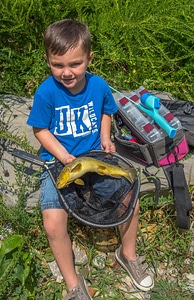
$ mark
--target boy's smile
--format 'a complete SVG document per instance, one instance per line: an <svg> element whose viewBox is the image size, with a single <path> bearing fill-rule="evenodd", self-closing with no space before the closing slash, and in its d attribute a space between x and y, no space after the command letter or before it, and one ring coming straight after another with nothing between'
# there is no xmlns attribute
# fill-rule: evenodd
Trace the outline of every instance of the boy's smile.
<svg viewBox="0 0 194 300"><path fill-rule="evenodd" d="M92 62L93 51L88 55L84 50L80 43L76 48L70 49L63 55L58 55L50 53L47 57L47 62L55 79L67 88L72 94L76 94L80 92L84 88L85 84L85 73L88 66Z"/></svg>

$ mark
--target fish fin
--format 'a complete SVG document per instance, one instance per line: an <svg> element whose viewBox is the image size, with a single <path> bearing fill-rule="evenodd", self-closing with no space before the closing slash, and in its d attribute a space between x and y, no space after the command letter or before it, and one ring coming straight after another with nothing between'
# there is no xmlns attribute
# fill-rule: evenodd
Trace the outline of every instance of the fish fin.
<svg viewBox="0 0 194 300"><path fill-rule="evenodd" d="M117 174L119 175L109 173L106 167L102 166L99 166L97 169L97 173L100 175L108 175L115 178L121 178L121 175Z"/></svg>
<svg viewBox="0 0 194 300"><path fill-rule="evenodd" d="M79 178L77 179L73 182L79 185L84 185L85 184L83 180Z"/></svg>
<svg viewBox="0 0 194 300"><path fill-rule="evenodd" d="M82 168L82 164L81 163L77 163L74 168L73 167L71 171L72 173L79 172L80 172Z"/></svg>
<svg viewBox="0 0 194 300"><path fill-rule="evenodd" d="M97 171L98 174L101 175L108 175L106 171L105 173L106 167L102 166L98 166Z"/></svg>
<svg viewBox="0 0 194 300"><path fill-rule="evenodd" d="M117 178L121 178L121 175L114 175L110 174L111 177Z"/></svg>

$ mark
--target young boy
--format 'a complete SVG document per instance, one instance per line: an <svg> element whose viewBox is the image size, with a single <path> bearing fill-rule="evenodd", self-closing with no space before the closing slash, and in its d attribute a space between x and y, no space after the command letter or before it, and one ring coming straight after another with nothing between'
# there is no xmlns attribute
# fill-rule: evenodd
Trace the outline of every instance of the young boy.
<svg viewBox="0 0 194 300"><path fill-rule="evenodd" d="M91 52L90 33L86 25L82 23L67 19L52 23L46 30L44 36L44 43L46 51L46 58L48 66L51 70L52 76L48 77L40 86L35 93L34 102L27 124L33 126L33 130L36 137L42 145L41 157L48 161L54 158L60 161L64 165L73 161L79 155L91 150L101 149L108 153L115 152L115 147L110 138L111 119L111 115L117 111L117 107L108 84L101 77L86 73L87 66L91 64L93 52ZM47 172L43 172L41 179L40 200L44 226L49 242L53 254L66 283L69 292L65 299L87 300L92 299L88 291L86 283L82 276L75 273L73 259L71 242L68 233L67 223L68 219L68 214L60 205L57 192ZM152 277L147 271L147 264L142 262L146 259L136 255L136 242L138 223L138 215L139 205L138 202L132 216L128 222L119 226L122 243L121 247L117 249L115 254L117 261L121 264L131 277L134 283L139 289L146 291L152 288L154 284ZM110 191L114 192L114 184L111 184ZM124 196L129 198L129 194Z"/></svg>

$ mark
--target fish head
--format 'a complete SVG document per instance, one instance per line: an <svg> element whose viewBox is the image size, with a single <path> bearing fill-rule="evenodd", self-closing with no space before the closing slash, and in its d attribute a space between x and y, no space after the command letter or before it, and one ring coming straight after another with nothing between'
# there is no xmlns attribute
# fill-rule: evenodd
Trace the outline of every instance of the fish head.
<svg viewBox="0 0 194 300"><path fill-rule="evenodd" d="M56 181L56 185L58 189L61 189L67 185L70 178L70 172L69 168L65 166L59 175Z"/></svg>
<svg viewBox="0 0 194 300"><path fill-rule="evenodd" d="M63 168L56 181L56 185L58 189L61 189L65 187L71 183L77 180L77 175L82 169L82 164L79 162L77 162L73 161L73 162L68 164ZM83 182L78 183L79 181L75 182L81 185L82 184L83 186Z"/></svg>

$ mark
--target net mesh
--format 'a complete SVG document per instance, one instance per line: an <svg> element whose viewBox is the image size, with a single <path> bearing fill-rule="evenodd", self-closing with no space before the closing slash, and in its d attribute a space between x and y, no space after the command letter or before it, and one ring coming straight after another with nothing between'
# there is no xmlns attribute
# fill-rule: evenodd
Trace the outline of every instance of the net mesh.
<svg viewBox="0 0 194 300"><path fill-rule="evenodd" d="M140 185L139 178L137 177L134 182L131 183L123 177L121 178L122 182L117 189L117 180L109 176L102 176L95 173L87 173L81 177L84 182L84 186L73 183L63 189L58 190L62 207L76 219L86 225L105 228L119 225L127 221L131 216L134 210L138 198ZM107 154L103 151L91 151L81 156L87 157L91 157L105 162L110 164L119 166L125 169L131 167L133 167L129 161L123 158L116 153ZM97 180L100 184L106 179L112 178L109 185L99 196L98 191L95 187ZM59 166L56 165L52 172L55 179L59 173ZM111 194L111 185L114 192Z"/></svg>

